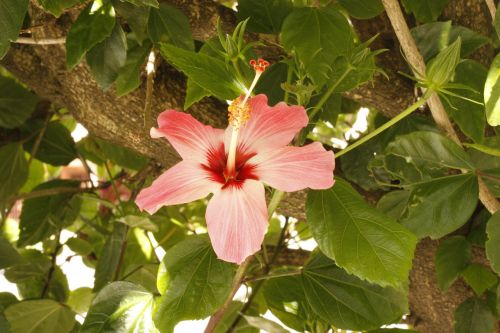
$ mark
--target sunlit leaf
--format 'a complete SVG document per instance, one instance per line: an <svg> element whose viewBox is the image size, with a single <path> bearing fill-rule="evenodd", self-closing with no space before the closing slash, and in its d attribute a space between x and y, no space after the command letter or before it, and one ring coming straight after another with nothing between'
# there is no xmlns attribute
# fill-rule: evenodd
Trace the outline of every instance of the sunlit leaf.
<svg viewBox="0 0 500 333"><path fill-rule="evenodd" d="M484 98L486 109L486 115L488 123L492 126L500 125L500 52L493 61L489 70L484 89Z"/></svg>

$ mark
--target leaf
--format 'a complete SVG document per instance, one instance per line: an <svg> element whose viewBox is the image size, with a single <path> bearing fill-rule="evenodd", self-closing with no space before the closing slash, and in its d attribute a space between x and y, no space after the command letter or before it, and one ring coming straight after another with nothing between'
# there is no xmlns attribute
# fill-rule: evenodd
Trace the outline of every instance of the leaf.
<svg viewBox="0 0 500 333"><path fill-rule="evenodd" d="M31 300L20 302L9 307L5 311L5 315L11 327L11 333L32 333L30 332L45 333L53 332L62 333L69 333L72 329L76 322L74 316L75 314L67 307L55 301L47 299L41 299L39 300Z"/></svg>
<svg viewBox="0 0 500 333"><path fill-rule="evenodd" d="M479 63L472 60L465 60L458 65L456 69L454 78L451 82L468 87L474 91L462 89L448 89L456 94L478 102L474 103L459 97L451 96L447 97L449 102L443 102L447 112L464 133L476 142L482 142L484 138L484 134L486 122L484 107L482 104L482 97L480 93L483 89L486 78L487 72L486 68Z"/></svg>
<svg viewBox="0 0 500 333"><path fill-rule="evenodd" d="M0 236L0 269L4 269L8 267L23 263L23 258L19 254L15 248L8 242L8 240Z"/></svg>
<svg viewBox="0 0 500 333"><path fill-rule="evenodd" d="M94 295L91 288L87 287L81 287L70 292L67 304L72 308L72 310L79 314L84 314L88 312L91 303L94 297Z"/></svg>
<svg viewBox="0 0 500 333"><path fill-rule="evenodd" d="M81 2L81 0L38 0L38 1L42 7L56 17L59 17L66 9L71 7L75 5L76 4Z"/></svg>
<svg viewBox="0 0 500 333"><path fill-rule="evenodd" d="M477 206L478 194L478 186L477 179L474 174L468 173L464 174L444 177L425 182L419 183L411 187L411 192L408 205L408 215L401 220L402 224L412 231L420 238L429 236L433 239L438 239L451 232L456 230L468 221Z"/></svg>
<svg viewBox="0 0 500 333"><path fill-rule="evenodd" d="M485 266L481 264L470 264L461 274L464 279L469 286L473 289L478 296L482 295L485 291L495 285L497 281L497 277Z"/></svg>
<svg viewBox="0 0 500 333"><path fill-rule="evenodd" d="M15 41L17 38L21 29L28 7L29 1L27 0L18 0L14 1L10 0L0 0L0 31L2 32L0 35L0 59L2 59L6 53L10 45L10 41Z"/></svg>
<svg viewBox="0 0 500 333"><path fill-rule="evenodd" d="M223 61L205 54L191 52L166 44L161 44L160 50L163 57L197 84L211 94L223 100L231 100L238 96L244 89L238 82L231 71L229 71Z"/></svg>
<svg viewBox="0 0 500 333"><path fill-rule="evenodd" d="M474 166L467 155L464 150L450 139L438 133L426 131L417 131L409 134L400 136L394 141L389 144L385 151L385 154L391 154L405 159L409 163L414 164L417 168L421 170L425 168L440 168L445 167L455 169L459 169L474 170Z"/></svg>
<svg viewBox="0 0 500 333"><path fill-rule="evenodd" d="M333 262L320 253L317 253L304 268L302 278L304 291L308 302L315 313L324 320L338 329L363 330L380 327L382 325L398 321L407 310L408 306L405 295L401 292L389 287L383 288L363 281L349 274L335 266Z"/></svg>
<svg viewBox="0 0 500 333"><path fill-rule="evenodd" d="M454 333L490 333L494 331L495 320L493 315L486 304L478 298L472 297L461 303L457 308L454 315Z"/></svg>
<svg viewBox="0 0 500 333"><path fill-rule="evenodd" d="M492 269L498 274L500 275L500 212L496 212L488 221L487 224L486 231L488 238L485 244L486 252L487 257L491 264Z"/></svg>
<svg viewBox="0 0 500 333"><path fill-rule="evenodd" d="M150 42L147 39L142 46L136 44L131 45L129 40L129 48L127 52L127 58L124 66L120 70L116 82L116 90L118 96L122 96L134 90L140 86L141 82L141 71L150 51L152 46Z"/></svg>
<svg viewBox="0 0 500 333"><path fill-rule="evenodd" d="M496 31L498 37L500 40L500 2L497 7L496 12L494 23L494 27Z"/></svg>
<svg viewBox="0 0 500 333"><path fill-rule="evenodd" d="M159 4L157 0L124 0L126 1L133 4L137 6L143 6L141 5L148 6L158 8Z"/></svg>
<svg viewBox="0 0 500 333"><path fill-rule="evenodd" d="M331 189L319 191L310 191L307 196L306 211L307 219L312 234L322 252L333 260L348 272L368 281L385 286L389 285L399 287L405 285L411 265L416 242L415 236L395 221L369 205L363 199L346 181L336 178L336 183Z"/></svg>
<svg viewBox="0 0 500 333"><path fill-rule="evenodd" d="M259 329L269 333L288 333L289 331L287 330L279 324L263 317L259 317L253 316L243 315L244 319L248 322L248 324Z"/></svg>
<svg viewBox="0 0 500 333"><path fill-rule="evenodd" d="M438 91L444 87L453 77L456 68L460 61L461 39L457 38L453 43L439 52L436 57L429 61L428 65L425 71L425 77L431 90Z"/></svg>
<svg viewBox="0 0 500 333"><path fill-rule="evenodd" d="M484 89L484 98L486 110L486 115L488 123L492 126L500 125L500 53L496 55L496 56L492 63L488 73Z"/></svg>
<svg viewBox="0 0 500 333"><path fill-rule="evenodd" d="M202 319L214 313L224 302L231 289L234 270L234 265L218 260L206 236L193 236L177 244L168 251L164 258L169 283L166 292L162 296L154 318L157 328L163 332L172 332L175 325L182 320Z"/></svg>
<svg viewBox="0 0 500 333"><path fill-rule="evenodd" d="M119 74L120 68L124 66L127 58L127 44L125 34L119 24L116 24L110 36L108 37L88 51L86 55L86 59L93 77L102 89L105 90L115 81Z"/></svg>
<svg viewBox="0 0 500 333"><path fill-rule="evenodd" d="M403 0L403 4L406 10L413 13L416 19L421 22L425 23L429 22L434 21L440 16L442 11L449 1L450 0Z"/></svg>
<svg viewBox="0 0 500 333"><path fill-rule="evenodd" d="M105 244L99 256L95 271L95 279L93 291L95 292L100 290L109 282L114 280L118 277L117 270L120 264L120 260L123 245L127 238L128 228L124 224L118 223L114 223L112 233L108 236Z"/></svg>
<svg viewBox="0 0 500 333"><path fill-rule="evenodd" d="M29 199L24 201L20 217L20 233L18 243L19 248L28 245L33 245L46 239L53 234L59 229L73 222L78 212L74 211L71 206L71 199L76 192L67 192ZM80 187L80 182L67 180L56 179L40 184L34 188L33 192L41 190L49 190L53 188L59 188L72 189Z"/></svg>
<svg viewBox="0 0 500 333"><path fill-rule="evenodd" d="M377 205L377 209L381 211L385 214L394 219L398 220L402 216L406 209L410 195L410 191L406 190L398 190L396 191L392 191L386 194L378 201Z"/></svg>
<svg viewBox="0 0 500 333"><path fill-rule="evenodd" d="M499 157L500 157L500 149L494 148L496 147L489 146L482 144L476 144L464 143L464 147L465 146L469 148L472 148L476 150L492 156Z"/></svg>
<svg viewBox="0 0 500 333"><path fill-rule="evenodd" d="M328 72L332 63L337 56L344 54L348 51L353 42L354 33L346 18L338 11L333 6L321 8L312 8L308 7L294 8L290 15L288 15L283 24L281 34L282 45L288 53L296 52L300 61L304 64L306 70L316 85L321 87L326 81Z"/></svg>
<svg viewBox="0 0 500 333"><path fill-rule="evenodd" d="M86 6L80 14L75 22L71 27L66 40L66 61L69 69L73 69L80 61L87 51L91 49L96 45L101 42L112 33L115 23L114 11L110 2L101 2L98 0Z"/></svg>
<svg viewBox="0 0 500 333"><path fill-rule="evenodd" d="M284 20L291 11L293 7L291 0L240 0L238 3L237 17L239 21L243 21L248 18L250 18L247 25L247 31L251 32L271 34L272 33L279 33Z"/></svg>
<svg viewBox="0 0 500 333"><path fill-rule="evenodd" d="M263 294L270 311L283 323L297 331L306 331L305 323L316 316L310 307L305 296L301 276L289 276L270 279L266 280L264 285Z"/></svg>
<svg viewBox="0 0 500 333"><path fill-rule="evenodd" d="M384 12L384 8L380 0L339 0L339 4L346 9L350 16L354 17L358 19L369 19L379 15Z"/></svg>
<svg viewBox="0 0 500 333"><path fill-rule="evenodd" d="M65 245L69 247L73 252L82 256L86 256L90 254L93 250L92 244L86 240L80 238L75 237L68 239L65 243Z"/></svg>
<svg viewBox="0 0 500 333"><path fill-rule="evenodd" d="M472 161L477 169L483 174L482 178L484 182L495 197L500 197L500 158L498 157L475 150L469 150L468 153ZM486 137L483 144L492 147L500 147L500 136Z"/></svg>
<svg viewBox="0 0 500 333"><path fill-rule="evenodd" d="M471 259L471 244L462 236L453 236L441 242L436 254L436 268L437 282L439 287L442 291L446 291L453 283L459 275L467 266Z"/></svg>
<svg viewBox="0 0 500 333"><path fill-rule="evenodd" d="M23 151L21 143L11 143L6 145L0 146L0 207L13 195L21 188L28 178L28 164Z"/></svg>
<svg viewBox="0 0 500 333"><path fill-rule="evenodd" d="M89 136L78 142L77 147L80 153L86 158L97 164L101 164L108 160L123 167L135 170L140 170L148 163L148 159L129 149L98 138Z"/></svg>
<svg viewBox="0 0 500 333"><path fill-rule="evenodd" d="M126 216L121 218L117 220L117 221L125 224L132 228L140 228L148 231L157 232L158 230L158 226L152 222L151 221L149 217L132 215L128 215Z"/></svg>
<svg viewBox="0 0 500 333"><path fill-rule="evenodd" d="M25 122L34 110L38 101L38 97L30 92L11 78L0 76L0 127L7 128L16 128Z"/></svg>
<svg viewBox="0 0 500 333"><path fill-rule="evenodd" d="M148 25L148 34L151 40L156 44L163 43L167 43L175 46L175 47L190 51L194 51L194 45L191 34L191 30L189 22L187 18L182 11L170 5L163 3L161 3L158 9L154 8L150 8L150 13Z"/></svg>
<svg viewBox="0 0 500 333"><path fill-rule="evenodd" d="M229 305L222 318L216 327L213 332L216 333L227 333L235 319L240 315L241 308L245 305L241 302L237 301L232 301ZM240 320L232 332L237 333L260 333L260 330L256 328L251 326L244 320ZM253 306L256 303L252 303ZM252 309L250 307L249 311Z"/></svg>
<svg viewBox="0 0 500 333"><path fill-rule="evenodd" d="M133 33L133 37L138 44L142 45L144 41L148 38L147 30L149 15L150 8L146 6L140 6L134 5L129 2L125 2L120 0L112 0L113 7L118 15L119 16L124 18L129 26ZM128 44L131 44L129 39ZM147 40L149 45L150 40ZM130 50L130 45L129 46L129 52Z"/></svg>
<svg viewBox="0 0 500 333"><path fill-rule="evenodd" d="M465 57L489 41L487 37L481 35L474 31L459 25L452 25L452 21L447 21L445 22L436 22L420 25L412 29L411 32L423 57L426 62L435 57L438 53L451 44L459 37L462 39L461 49L461 56Z"/></svg>
<svg viewBox="0 0 500 333"><path fill-rule="evenodd" d="M255 89L255 94L265 93L268 98L269 105L274 105L284 100L284 91L280 86L287 81L288 65L283 62L277 62L265 70L258 82Z"/></svg>
<svg viewBox="0 0 500 333"><path fill-rule="evenodd" d="M56 166L66 165L78 157L74 141L69 130L64 125L59 122L53 121L54 122L49 122L46 129L34 158L46 163ZM43 125L42 121L34 121L26 125L26 128L32 133L40 131ZM24 145L25 150L30 153L36 140L36 136Z"/></svg>
<svg viewBox="0 0 500 333"><path fill-rule="evenodd" d="M118 332L143 333L154 333L159 332L156 328L152 320L153 312L153 308L155 301L154 296L142 287L129 282L120 281L111 283L102 289L93 301L80 331L82 333Z"/></svg>

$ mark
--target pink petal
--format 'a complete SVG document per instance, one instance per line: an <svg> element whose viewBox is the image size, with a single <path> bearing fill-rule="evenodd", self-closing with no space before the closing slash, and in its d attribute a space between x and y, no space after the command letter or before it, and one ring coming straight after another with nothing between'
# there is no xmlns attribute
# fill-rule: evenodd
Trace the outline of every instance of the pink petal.
<svg viewBox="0 0 500 333"><path fill-rule="evenodd" d="M271 186L282 191L290 192L300 190L308 187L314 189L328 189L334 184L333 175L335 164L333 152L325 150L319 142L317 142L301 147L286 146L275 150L256 155L247 162L248 164L255 165L254 173L258 179Z"/></svg>
<svg viewBox="0 0 500 333"><path fill-rule="evenodd" d="M254 97L249 100L251 111L250 120L240 129L239 138L239 146L245 151L253 153L258 153L285 146L290 143L299 130L306 126L309 120L305 109L301 106L289 106L285 103L281 102L272 107L268 106L266 95L261 94ZM228 146L228 140L231 136L232 127L230 125L226 132L226 149Z"/></svg>
<svg viewBox="0 0 500 333"><path fill-rule="evenodd" d="M145 210L152 214L165 205L173 205L185 203L197 200L206 196L210 193L218 190L222 185L212 180L208 172L202 168L201 164L190 161L182 161L177 164L168 170L155 180L150 187L143 189L138 195L135 202L141 210Z"/></svg>
<svg viewBox="0 0 500 333"><path fill-rule="evenodd" d="M258 251L263 241L268 222L268 217L265 199L265 193L263 184L257 181L251 180L247 180L242 184L230 185L217 192L209 202L207 207L206 216L208 231L214 250L219 258L228 262L241 263L250 255Z"/></svg>
<svg viewBox="0 0 500 333"><path fill-rule="evenodd" d="M151 128L151 137L155 138L162 137L166 138L184 160L195 160L203 163L207 163L207 156L209 152L218 149L223 143L224 130L220 129L216 129L210 126L203 125L189 114L172 110L166 110L159 115L158 119L159 129Z"/></svg>

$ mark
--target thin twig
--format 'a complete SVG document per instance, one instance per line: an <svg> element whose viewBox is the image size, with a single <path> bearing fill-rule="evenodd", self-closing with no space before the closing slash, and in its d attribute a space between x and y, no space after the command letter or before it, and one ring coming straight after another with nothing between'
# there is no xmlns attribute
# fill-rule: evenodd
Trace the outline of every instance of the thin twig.
<svg viewBox="0 0 500 333"><path fill-rule="evenodd" d="M38 39L27 37L18 37L15 43L21 44L40 45L50 45L65 44L66 42L66 38L64 37L54 38L50 38Z"/></svg>
<svg viewBox="0 0 500 333"><path fill-rule="evenodd" d="M55 271L57 255L62 245L60 242L61 229L59 229L56 238L56 245L53 252L51 256L51 265L48 272L47 279L44 286L41 294L41 298L45 298L47 296L49 289L51 281Z"/></svg>
<svg viewBox="0 0 500 333"><path fill-rule="evenodd" d="M233 299L236 293L240 287L242 283L247 269L248 269L249 265L253 258L253 256L250 256L240 265L237 271L233 280L233 285L232 289L230 293L226 299L222 307L210 318L209 322L206 327L204 333L212 333L222 319Z"/></svg>
<svg viewBox="0 0 500 333"><path fill-rule="evenodd" d="M400 7L398 0L381 0L405 55L416 76L419 76L425 73L426 66L423 57L418 49L415 41L411 34ZM438 126L445 131L446 134L458 144L462 145L440 100L438 95L434 93L429 97L428 104L433 117ZM480 177L478 177L479 187L479 199L488 210L492 214L500 209L500 203L492 194Z"/></svg>

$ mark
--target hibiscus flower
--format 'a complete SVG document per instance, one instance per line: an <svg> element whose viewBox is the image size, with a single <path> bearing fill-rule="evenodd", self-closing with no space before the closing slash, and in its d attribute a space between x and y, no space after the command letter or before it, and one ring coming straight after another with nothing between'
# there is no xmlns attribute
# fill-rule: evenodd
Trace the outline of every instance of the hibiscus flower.
<svg viewBox="0 0 500 333"><path fill-rule="evenodd" d="M152 214L165 205L177 205L203 198L212 193L206 212L206 219L210 240L219 259L239 264L261 248L269 217L266 205L264 184L281 191L290 192L307 188L326 189L333 185L334 156L332 151L327 151L317 142L301 147L288 146L296 134L309 123L305 109L300 106L289 106L282 102L272 107L268 105L266 96L262 94L251 98L248 93L246 97L236 99L229 108L229 125L225 131L204 125L186 113L168 109L158 116L158 127L151 130L152 138L165 137L182 158L180 162L165 172L149 187L142 190L136 200L138 206Z"/></svg>

